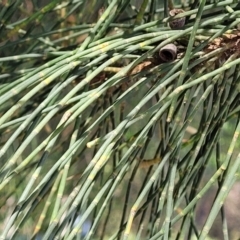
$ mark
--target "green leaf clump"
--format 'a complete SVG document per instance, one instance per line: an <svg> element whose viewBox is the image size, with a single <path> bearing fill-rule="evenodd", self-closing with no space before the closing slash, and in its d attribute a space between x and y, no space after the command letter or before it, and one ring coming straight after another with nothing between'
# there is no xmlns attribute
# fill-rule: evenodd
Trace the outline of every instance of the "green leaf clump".
<svg viewBox="0 0 240 240"><path fill-rule="evenodd" d="M239 152L240 112L239 102L240 58L240 7L237 0L194 0L170 1L145 0L141 1L113 0L89 0L59 1L12 0L0 2L0 19L0 167L0 239L19 239L20 235L32 239L41 236L43 240L54 239L151 239L211 239L211 229L216 223L216 219L220 218L219 233L225 239L231 239L233 233L228 229L225 201L234 184L239 180L240 156ZM199 220L202 215L199 211L205 196L211 190L214 196L203 222Z"/></svg>

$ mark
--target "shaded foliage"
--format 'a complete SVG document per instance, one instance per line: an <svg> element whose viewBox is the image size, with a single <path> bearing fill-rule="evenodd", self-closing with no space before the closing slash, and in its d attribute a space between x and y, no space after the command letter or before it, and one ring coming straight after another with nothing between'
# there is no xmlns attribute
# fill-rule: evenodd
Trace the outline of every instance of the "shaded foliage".
<svg viewBox="0 0 240 240"><path fill-rule="evenodd" d="M165 0L163 6L155 0L131 1L123 0L41 1L2 1L0 15L1 22L0 65L1 69L0 80L0 149L1 165L0 176L1 212L1 239L13 239L24 233L34 239L41 233L44 239L109 239L192 239L206 239L219 213L222 235L226 240L230 236L223 204L230 190L239 177L240 156L238 152L240 123L239 118L240 11L237 1L182 1L180 5ZM198 223L197 211L201 198L212 189L217 189L203 224ZM227 141L222 142L226 124L230 124Z"/></svg>

